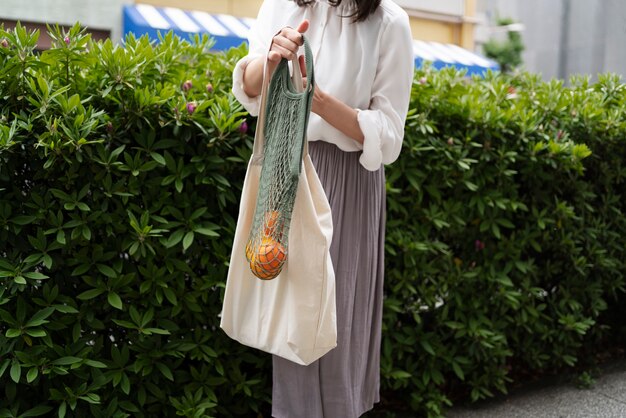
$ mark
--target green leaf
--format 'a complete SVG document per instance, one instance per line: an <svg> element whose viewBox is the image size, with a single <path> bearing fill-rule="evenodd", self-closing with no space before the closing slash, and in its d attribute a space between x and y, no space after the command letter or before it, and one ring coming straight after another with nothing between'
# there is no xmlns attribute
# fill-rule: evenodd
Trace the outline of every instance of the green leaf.
<svg viewBox="0 0 626 418"><path fill-rule="evenodd" d="M44 264L47 269L51 269L53 265L53 261L51 257L49 255L45 254L43 260Z"/></svg>
<svg viewBox="0 0 626 418"><path fill-rule="evenodd" d="M123 306L122 301L119 295L115 292L109 292L108 297L108 302L111 306L120 310L122 310Z"/></svg>
<svg viewBox="0 0 626 418"><path fill-rule="evenodd" d="M185 231L181 229L180 229L172 233L172 234L168 240L165 245L168 249L176 245L182 240L184 235L185 235Z"/></svg>
<svg viewBox="0 0 626 418"><path fill-rule="evenodd" d="M82 275L87 272L90 268L90 264L85 263L77 266L70 274L73 276Z"/></svg>
<svg viewBox="0 0 626 418"><path fill-rule="evenodd" d="M399 370L395 370L390 373L390 376L396 379L407 379L412 377L413 376L409 373L405 371Z"/></svg>
<svg viewBox="0 0 626 418"><path fill-rule="evenodd" d="M120 384L120 386L123 392L128 395L130 392L130 381L125 373L123 373L122 376Z"/></svg>
<svg viewBox="0 0 626 418"><path fill-rule="evenodd" d="M58 311L62 313L73 314L80 312L75 308L71 306L67 305L66 305L57 304L52 306Z"/></svg>
<svg viewBox="0 0 626 418"><path fill-rule="evenodd" d="M20 416L21 418L30 417L41 416L46 414L52 410L53 410L53 407L49 406L39 405L25 412Z"/></svg>
<svg viewBox="0 0 626 418"><path fill-rule="evenodd" d="M11 222L15 224L23 226L31 223L37 219L36 216L24 215L20 215L10 219L10 223Z"/></svg>
<svg viewBox="0 0 626 418"><path fill-rule="evenodd" d="M0 366L0 376L1 378L8 367L11 362L7 357L2 363Z"/></svg>
<svg viewBox="0 0 626 418"><path fill-rule="evenodd" d="M174 381L174 379L173 375L171 371L165 364L159 362L155 364L157 367L165 377L171 381Z"/></svg>
<svg viewBox="0 0 626 418"><path fill-rule="evenodd" d="M97 267L100 272L106 276L110 278L115 278L117 277L117 273L110 267L106 265L102 264L97 264Z"/></svg>
<svg viewBox="0 0 626 418"><path fill-rule="evenodd" d="M67 356L56 359L49 364L56 365L70 365L78 363L82 361L83 359L78 357L72 356Z"/></svg>
<svg viewBox="0 0 626 418"><path fill-rule="evenodd" d="M35 313L31 318L24 326L29 327L39 326L47 322L46 319L54 312L55 308L53 307L48 307L43 309L42 309Z"/></svg>
<svg viewBox="0 0 626 418"><path fill-rule="evenodd" d="M207 207L202 207L197 209L189 216L189 220L194 220L200 217L206 213L208 209Z"/></svg>
<svg viewBox="0 0 626 418"><path fill-rule="evenodd" d="M192 231L188 231L183 240L183 249L186 250L190 247L194 240L194 232Z"/></svg>
<svg viewBox="0 0 626 418"><path fill-rule="evenodd" d="M79 396L79 399L85 400L87 402L91 404L99 404L100 402L100 398L97 394L91 393L89 393L83 396Z"/></svg>
<svg viewBox="0 0 626 418"><path fill-rule="evenodd" d="M476 184L469 181L465 181L464 183L469 190L472 191L476 191L478 190L478 186Z"/></svg>
<svg viewBox="0 0 626 418"><path fill-rule="evenodd" d="M93 360L85 360L85 364L92 367L97 368L107 368L107 365L99 361Z"/></svg>
<svg viewBox="0 0 626 418"><path fill-rule="evenodd" d="M460 366L457 362L452 362L452 367L454 372L461 381L465 380L465 377L463 371Z"/></svg>
<svg viewBox="0 0 626 418"><path fill-rule="evenodd" d="M5 336L8 338L14 338L18 337L22 335L22 331L18 329L11 328L6 331Z"/></svg>
<svg viewBox="0 0 626 418"><path fill-rule="evenodd" d="M10 376L11 378L15 383L19 383L20 378L21 374L21 366L19 362L20 361L14 360L11 367L10 372Z"/></svg>
<svg viewBox="0 0 626 418"><path fill-rule="evenodd" d="M125 328L134 329L138 328L137 327L136 325L131 322L123 320L112 319L113 322Z"/></svg>
<svg viewBox="0 0 626 418"><path fill-rule="evenodd" d="M35 328L33 329L27 329L25 332L29 335L33 337L39 337L37 338L44 337L47 335L45 331L43 329L39 328Z"/></svg>
<svg viewBox="0 0 626 418"><path fill-rule="evenodd" d="M171 333L167 330L162 329L158 328L144 328L144 331L151 333L163 335L170 335Z"/></svg>
<svg viewBox="0 0 626 418"><path fill-rule="evenodd" d="M23 285L27 284L27 283L26 279L22 276L17 276L12 280L17 284L23 284Z"/></svg>
<svg viewBox="0 0 626 418"><path fill-rule="evenodd" d="M66 414L66 410L67 406L66 402L62 402L58 410L58 418L64 418Z"/></svg>
<svg viewBox="0 0 626 418"><path fill-rule="evenodd" d="M27 382L30 383L34 381L37 377L39 372L37 367L31 367L28 372L26 378L27 378ZM35 415L27 415L30 416L37 416ZM21 415L24 416L26 415Z"/></svg>
<svg viewBox="0 0 626 418"><path fill-rule="evenodd" d="M87 300L92 299L96 297L105 292L103 289L93 289L83 292L77 296L78 299L83 300Z"/></svg>
<svg viewBox="0 0 626 418"><path fill-rule="evenodd" d="M420 343L424 350L433 356L436 356L436 354L429 341L425 339L420 339Z"/></svg>
<svg viewBox="0 0 626 418"><path fill-rule="evenodd" d="M221 235L218 233L213 230L206 228L194 228L194 232L207 236L212 237L218 237Z"/></svg>
<svg viewBox="0 0 626 418"><path fill-rule="evenodd" d="M160 165L165 166L166 164L165 158L160 154L155 152L151 152L150 154L153 159L160 164Z"/></svg>
<svg viewBox="0 0 626 418"><path fill-rule="evenodd" d="M57 233L56 237L56 241L61 244L64 245L66 244L66 240L65 233L63 230L59 230Z"/></svg>

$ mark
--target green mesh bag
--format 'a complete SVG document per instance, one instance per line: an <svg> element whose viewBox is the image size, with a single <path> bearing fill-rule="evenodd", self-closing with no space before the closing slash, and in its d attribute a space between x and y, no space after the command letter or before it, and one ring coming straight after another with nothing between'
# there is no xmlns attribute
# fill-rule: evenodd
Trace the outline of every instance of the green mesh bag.
<svg viewBox="0 0 626 418"><path fill-rule="evenodd" d="M246 258L254 275L260 279L267 280L275 278L280 274L288 256L288 233L302 165L303 150L306 145L306 134L314 90L314 78L311 49L305 37L304 46L307 77L306 90L302 86L302 77L298 60L292 60L293 79L290 74L289 61L283 58L272 75L265 97L266 104L263 126L256 129L263 129L264 135L260 181L251 231L246 247Z"/></svg>

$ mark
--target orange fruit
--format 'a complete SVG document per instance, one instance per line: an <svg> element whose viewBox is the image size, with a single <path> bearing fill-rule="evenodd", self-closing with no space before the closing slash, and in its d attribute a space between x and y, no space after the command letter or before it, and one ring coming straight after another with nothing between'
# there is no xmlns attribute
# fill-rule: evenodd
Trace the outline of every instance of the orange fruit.
<svg viewBox="0 0 626 418"><path fill-rule="evenodd" d="M253 256L254 256L252 246L253 242L252 241L248 241L248 242L246 245L245 252L246 258L248 261L252 260Z"/></svg>
<svg viewBox="0 0 626 418"><path fill-rule="evenodd" d="M276 232L277 226L279 220L280 214L278 211L271 211L265 213L264 226L264 230L265 236L276 236Z"/></svg>
<svg viewBox="0 0 626 418"><path fill-rule="evenodd" d="M255 276L263 280L269 280L278 276L282 269L287 257L286 251L283 245L270 237L264 237L262 240L260 245L257 250L253 252L251 251L251 257L249 257L251 270Z"/></svg>

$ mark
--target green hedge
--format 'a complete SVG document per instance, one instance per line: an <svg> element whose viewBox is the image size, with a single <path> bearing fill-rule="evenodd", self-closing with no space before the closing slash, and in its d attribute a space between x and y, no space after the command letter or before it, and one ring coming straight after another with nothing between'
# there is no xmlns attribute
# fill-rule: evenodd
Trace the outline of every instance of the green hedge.
<svg viewBox="0 0 626 418"><path fill-rule="evenodd" d="M38 411L57 410L59 416L94 417L120 417L225 416L258 410L269 401L268 359L232 342L219 329L219 311L238 205L240 183L252 145L240 106L229 93L232 67L243 51L234 50L225 55L208 54L209 39L198 39L193 46L168 35L157 47L144 40L127 39L125 49L110 43L93 43L75 27L69 34L53 29L54 48L38 56L31 54L38 35L19 28L14 32L0 32L6 46L0 47L0 277L0 371L1 377L0 416L14 416L39 405Z"/></svg>
<svg viewBox="0 0 626 418"><path fill-rule="evenodd" d="M230 94L231 71L245 47L218 54L207 53L211 40L197 37L191 44L167 35L158 45L129 37L123 49L108 42L93 43L76 25L69 33L50 27L54 48L39 55L33 53L38 32L0 30L0 319L0 417L53 416L69 417L242 416L268 413L272 375L269 356L234 343L219 330L219 314L243 175L250 154L254 122ZM568 87L527 74L469 80L456 71L417 70L401 159L387 168L388 210L386 291L381 372L385 407L401 406L431 417L441 416L453 402L491 396L517 379L588 361L595 346L612 335L604 318L619 310L618 297L623 298L626 236L623 190L626 89L616 76L604 76L596 85L579 77Z"/></svg>
<svg viewBox="0 0 626 418"><path fill-rule="evenodd" d="M587 78L574 78L569 88L559 81L542 82L538 76L525 74L509 77L494 75L470 82L457 72L423 70L416 74L404 149L400 160L388 170L389 188L387 290L382 370L386 386L405 394L413 408L437 416L453 400L468 396L473 400L494 395L494 390L504 391L514 377L521 378L590 362L595 344L604 340L607 327L598 320L610 301L623 296L626 252L625 179L626 88L616 76L605 75L593 86Z"/></svg>

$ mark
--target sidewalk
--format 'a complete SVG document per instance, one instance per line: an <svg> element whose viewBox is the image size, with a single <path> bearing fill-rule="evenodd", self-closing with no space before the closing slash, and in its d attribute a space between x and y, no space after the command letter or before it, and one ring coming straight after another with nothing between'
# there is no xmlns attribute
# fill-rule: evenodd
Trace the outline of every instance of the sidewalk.
<svg viewBox="0 0 626 418"><path fill-rule="evenodd" d="M456 406L448 413L447 418L617 418L626 418L626 361L612 363L601 368L599 375L595 376L595 382L590 389L578 389L571 380L560 382L551 382L513 391L509 395L467 406Z"/></svg>

